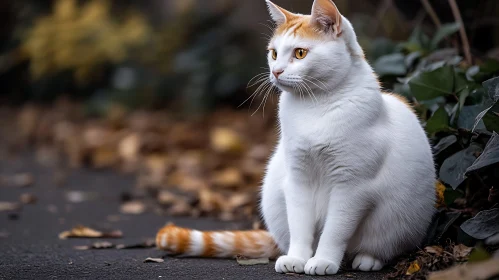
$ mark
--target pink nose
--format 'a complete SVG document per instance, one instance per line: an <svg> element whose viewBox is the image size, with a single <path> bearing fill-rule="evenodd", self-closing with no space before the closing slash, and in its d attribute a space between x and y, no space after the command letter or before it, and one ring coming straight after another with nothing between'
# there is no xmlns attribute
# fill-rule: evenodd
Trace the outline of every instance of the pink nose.
<svg viewBox="0 0 499 280"><path fill-rule="evenodd" d="M275 70L272 72L275 77L277 78L285 71L283 70Z"/></svg>

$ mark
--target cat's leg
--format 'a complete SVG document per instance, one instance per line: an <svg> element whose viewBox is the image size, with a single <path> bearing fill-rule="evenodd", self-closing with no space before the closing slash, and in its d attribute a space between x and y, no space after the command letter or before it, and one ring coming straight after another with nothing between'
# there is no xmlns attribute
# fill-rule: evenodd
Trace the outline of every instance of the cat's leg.
<svg viewBox="0 0 499 280"><path fill-rule="evenodd" d="M277 244L282 253L286 253L289 248L289 230L287 216L285 199L282 186L285 176L283 150L280 144L271 158L268 165L266 174L263 181L260 206L264 221L267 229Z"/></svg>
<svg viewBox="0 0 499 280"><path fill-rule="evenodd" d="M277 260L275 268L277 272L284 273L303 273L305 267L306 261L312 257L313 253L313 247L315 228L315 220L316 222L314 203L313 193L304 183L292 178L292 176L287 176L283 186L284 193L288 217L288 221L290 236L290 243L287 255L282 256Z"/></svg>
<svg viewBox="0 0 499 280"><path fill-rule="evenodd" d="M365 213L369 203L365 195L352 191L352 187L335 186L332 191L328 206L327 216L317 249L314 257L307 261L305 268L305 273L309 275L329 275L337 273L350 239L361 221Z"/></svg>

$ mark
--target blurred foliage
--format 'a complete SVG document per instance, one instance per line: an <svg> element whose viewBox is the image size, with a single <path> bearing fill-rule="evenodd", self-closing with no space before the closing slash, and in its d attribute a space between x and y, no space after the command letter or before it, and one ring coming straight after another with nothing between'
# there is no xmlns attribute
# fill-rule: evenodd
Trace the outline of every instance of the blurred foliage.
<svg viewBox="0 0 499 280"><path fill-rule="evenodd" d="M407 41L397 43L387 40L382 40L372 45L376 49L371 52L375 70L385 86L402 95L412 104L433 143L433 149L440 181L437 185L438 206L440 210L429 232L427 244L444 244L447 238L458 244L474 245L478 241L485 241L499 233L497 225L497 214L499 199L497 192L499 177L499 85L499 62L489 57L473 56L474 64L469 64L459 54L459 47L454 38L461 25L454 23L445 24L431 36L417 27ZM443 268L430 266L418 273L412 278L423 277L430 271ZM406 258L400 265L402 274L410 265ZM424 253L425 257L424 263L434 263L434 256L428 259L428 253ZM451 260L447 266L451 265L456 260ZM400 272L393 277L401 277ZM424 260L418 257L420 263Z"/></svg>
<svg viewBox="0 0 499 280"><path fill-rule="evenodd" d="M77 0L56 0L52 14L36 19L32 29L27 32L22 48L30 60L30 71L34 79L38 79L47 74L67 70L73 70L77 82L88 83L92 72L96 67L108 62L115 63L122 62L133 48L145 47L152 32L144 16L136 12L129 12L122 22L115 21L110 14L110 2L103 0L93 0L78 6Z"/></svg>
<svg viewBox="0 0 499 280"><path fill-rule="evenodd" d="M88 99L88 113L101 116L116 102L132 108L142 107L155 108L170 104L175 109L186 109L191 113L209 109L223 101L236 106L243 100L247 82L258 70L264 55L257 55L262 59L254 60L258 47L252 32L226 23L234 13L235 4L231 1L218 1L209 5L211 9L204 11L196 1L184 1L174 0L167 2L172 9L172 14L166 19L155 22L137 7L118 5L113 1L95 0L80 2L73 0L57 0L48 14L34 17L32 25L19 25L18 32L21 41L19 47L7 53L6 57L16 56L16 61L29 61L29 83L20 84L21 90L31 92L29 99L52 101L61 94ZM117 6L121 8L120 13L115 12ZM22 77L18 71L17 78Z"/></svg>

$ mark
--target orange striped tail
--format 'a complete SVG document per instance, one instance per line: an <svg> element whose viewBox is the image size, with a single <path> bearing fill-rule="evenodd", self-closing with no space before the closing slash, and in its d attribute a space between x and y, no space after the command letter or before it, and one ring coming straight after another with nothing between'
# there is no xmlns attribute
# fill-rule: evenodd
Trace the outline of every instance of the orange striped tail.
<svg viewBox="0 0 499 280"><path fill-rule="evenodd" d="M172 224L171 223L159 230L156 237L156 246L160 249L167 251L172 254L189 257L199 256L203 257L230 258L240 255L250 258L269 258L274 259L280 254L279 250L273 239L267 231L261 230L235 231L201 231L178 227Z"/></svg>

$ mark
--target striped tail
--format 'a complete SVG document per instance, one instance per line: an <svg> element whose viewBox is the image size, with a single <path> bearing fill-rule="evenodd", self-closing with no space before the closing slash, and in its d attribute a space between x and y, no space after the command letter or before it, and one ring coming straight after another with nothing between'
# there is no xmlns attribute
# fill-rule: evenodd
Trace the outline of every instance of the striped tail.
<svg viewBox="0 0 499 280"><path fill-rule="evenodd" d="M158 231L156 238L156 246L160 249L165 250L172 254L188 257L192 257L196 256L218 258L231 258L240 255L250 258L269 258L274 259L281 254L273 239L267 231L261 230L235 231L201 231L178 227L170 223Z"/></svg>

